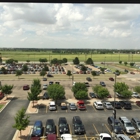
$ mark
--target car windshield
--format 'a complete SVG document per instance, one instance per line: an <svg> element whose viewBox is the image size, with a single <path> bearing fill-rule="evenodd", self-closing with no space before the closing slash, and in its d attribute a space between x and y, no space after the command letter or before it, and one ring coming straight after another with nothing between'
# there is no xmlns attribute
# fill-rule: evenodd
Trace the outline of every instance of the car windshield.
<svg viewBox="0 0 140 140"><path fill-rule="evenodd" d="M75 104L71 104L70 106L75 107Z"/></svg>
<svg viewBox="0 0 140 140"><path fill-rule="evenodd" d="M34 130L40 130L42 129L38 126L36 126L35 125Z"/></svg>
<svg viewBox="0 0 140 140"><path fill-rule="evenodd" d="M55 107L55 105L50 105L50 107Z"/></svg>
<svg viewBox="0 0 140 140"><path fill-rule="evenodd" d="M139 122L137 124L140 128L140 122Z"/></svg>
<svg viewBox="0 0 140 140"><path fill-rule="evenodd" d="M51 128L52 130L52 125L47 125L46 128L50 130Z"/></svg>
<svg viewBox="0 0 140 140"><path fill-rule="evenodd" d="M111 138L109 137L104 137L103 140L111 140Z"/></svg>
<svg viewBox="0 0 140 140"><path fill-rule="evenodd" d="M63 127L67 126L67 125L63 123L63 124L58 125L61 127Z"/></svg>
<svg viewBox="0 0 140 140"><path fill-rule="evenodd" d="M98 104L98 106L102 106L102 104Z"/></svg>
<svg viewBox="0 0 140 140"><path fill-rule="evenodd" d="M132 127L132 124L130 123L126 123L126 127Z"/></svg>
<svg viewBox="0 0 140 140"><path fill-rule="evenodd" d="M82 124L80 123L76 123L75 126L78 127L82 126Z"/></svg>
<svg viewBox="0 0 140 140"><path fill-rule="evenodd" d="M115 126L120 126L122 125L118 122L115 122Z"/></svg>
<svg viewBox="0 0 140 140"><path fill-rule="evenodd" d="M113 106L109 103L105 104L108 106Z"/></svg>

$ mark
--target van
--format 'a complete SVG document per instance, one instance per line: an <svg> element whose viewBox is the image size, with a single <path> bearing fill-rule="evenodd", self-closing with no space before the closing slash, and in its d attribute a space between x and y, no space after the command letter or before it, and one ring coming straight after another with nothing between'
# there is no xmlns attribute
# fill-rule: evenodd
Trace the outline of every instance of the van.
<svg viewBox="0 0 140 140"><path fill-rule="evenodd" d="M52 111L56 110L56 108L57 110L56 105L54 101L51 101L49 104L49 110Z"/></svg>
<svg viewBox="0 0 140 140"><path fill-rule="evenodd" d="M61 140L72 140L72 135L70 134L62 134L61 136Z"/></svg>

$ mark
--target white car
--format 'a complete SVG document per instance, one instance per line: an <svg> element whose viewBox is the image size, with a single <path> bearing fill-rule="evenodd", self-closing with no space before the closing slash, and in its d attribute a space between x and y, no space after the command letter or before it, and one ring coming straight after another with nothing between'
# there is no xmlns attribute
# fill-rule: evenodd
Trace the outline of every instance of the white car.
<svg viewBox="0 0 140 140"><path fill-rule="evenodd" d="M132 95L132 97L139 98L140 98L140 96L137 92L133 92Z"/></svg>
<svg viewBox="0 0 140 140"><path fill-rule="evenodd" d="M109 102L103 102L104 107L107 109L113 109L113 107L111 103Z"/></svg>
<svg viewBox="0 0 140 140"><path fill-rule="evenodd" d="M103 110L104 109L103 105L101 101L95 101L93 104L97 110L98 109Z"/></svg>
<svg viewBox="0 0 140 140"><path fill-rule="evenodd" d="M110 135L107 133L100 133L99 138L101 140L112 140Z"/></svg>
<svg viewBox="0 0 140 140"><path fill-rule="evenodd" d="M61 136L61 140L72 140L72 135L70 134L62 134Z"/></svg>
<svg viewBox="0 0 140 140"><path fill-rule="evenodd" d="M44 84L43 86L43 90L46 90L48 86L46 85L48 84Z"/></svg>

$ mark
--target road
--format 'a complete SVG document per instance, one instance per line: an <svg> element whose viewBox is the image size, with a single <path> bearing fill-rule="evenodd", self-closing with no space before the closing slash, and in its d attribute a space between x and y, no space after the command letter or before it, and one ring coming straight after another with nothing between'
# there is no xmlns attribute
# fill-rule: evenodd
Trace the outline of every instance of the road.
<svg viewBox="0 0 140 140"><path fill-rule="evenodd" d="M15 99L12 100L8 105L0 114L0 140L10 140L12 139L15 132L15 130L16 129L12 128L12 126L14 123L14 116L16 115L17 111L21 109L22 107L27 108L29 101L25 100L19 100L15 98Z"/></svg>

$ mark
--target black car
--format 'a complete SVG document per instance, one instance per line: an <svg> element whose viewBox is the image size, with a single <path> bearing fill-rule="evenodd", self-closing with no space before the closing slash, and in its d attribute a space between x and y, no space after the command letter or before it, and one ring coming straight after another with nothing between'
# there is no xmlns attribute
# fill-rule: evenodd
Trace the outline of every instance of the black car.
<svg viewBox="0 0 140 140"><path fill-rule="evenodd" d="M31 136L32 137L39 137L43 135L43 126L42 121L37 121L34 123L33 130Z"/></svg>
<svg viewBox="0 0 140 140"><path fill-rule="evenodd" d="M53 77L53 75L49 74L47 74L47 77Z"/></svg>
<svg viewBox="0 0 140 140"><path fill-rule="evenodd" d="M91 98L96 98L96 94L92 92L90 92L89 95Z"/></svg>
<svg viewBox="0 0 140 140"><path fill-rule="evenodd" d="M55 84L60 84L60 82L55 82Z"/></svg>
<svg viewBox="0 0 140 140"><path fill-rule="evenodd" d="M89 77L87 77L86 79L87 81L91 81L93 80Z"/></svg>
<svg viewBox="0 0 140 140"><path fill-rule="evenodd" d="M84 82L84 84L87 86L85 87L90 87L90 86L88 82Z"/></svg>
<svg viewBox="0 0 140 140"><path fill-rule="evenodd" d="M50 80L49 85L51 85L55 82L51 81Z"/></svg>
<svg viewBox="0 0 140 140"><path fill-rule="evenodd" d="M113 107L118 108L116 109L121 109L121 105L120 102L116 101L114 102L113 100L111 103Z"/></svg>
<svg viewBox="0 0 140 140"><path fill-rule="evenodd" d="M43 81L47 81L47 78L43 78Z"/></svg>
<svg viewBox="0 0 140 140"><path fill-rule="evenodd" d="M69 126L65 117L60 117L59 119L58 126L60 135L61 134L65 133L69 133Z"/></svg>
<svg viewBox="0 0 140 140"><path fill-rule="evenodd" d="M108 117L107 121L108 121L109 126L111 130L112 132L113 130L116 134L120 134L123 133L123 128L120 122L119 121L119 120L113 118L115 117L110 116L112 117Z"/></svg>
<svg viewBox="0 0 140 140"><path fill-rule="evenodd" d="M128 101L119 101L121 105L122 108L127 109L132 109L131 103Z"/></svg>
<svg viewBox="0 0 140 140"><path fill-rule="evenodd" d="M79 116L74 116L72 122L73 120L72 124L73 122L74 132L76 134L85 134L85 129L83 124Z"/></svg>
<svg viewBox="0 0 140 140"><path fill-rule="evenodd" d="M46 122L46 132L45 133L46 135L51 134L56 134L56 127L53 119L48 119Z"/></svg>
<svg viewBox="0 0 140 140"><path fill-rule="evenodd" d="M43 99L49 99L49 96L47 92L46 91L43 95Z"/></svg>
<svg viewBox="0 0 140 140"><path fill-rule="evenodd" d="M101 86L106 86L106 85L102 80L100 83Z"/></svg>

